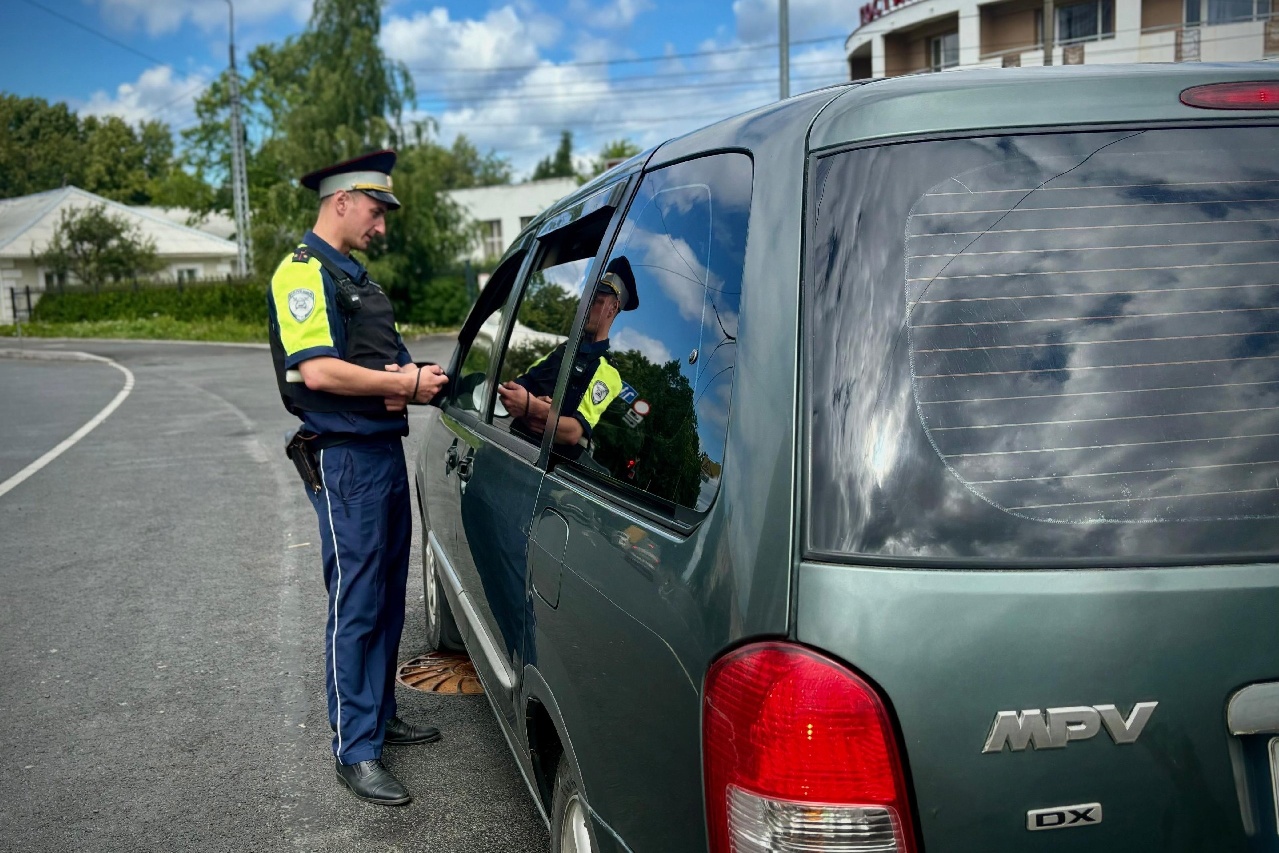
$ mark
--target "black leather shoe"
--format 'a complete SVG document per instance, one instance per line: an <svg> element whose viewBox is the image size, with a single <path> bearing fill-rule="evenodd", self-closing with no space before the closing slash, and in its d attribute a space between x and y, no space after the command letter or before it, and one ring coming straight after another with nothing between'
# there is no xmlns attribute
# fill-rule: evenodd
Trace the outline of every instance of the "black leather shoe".
<svg viewBox="0 0 1279 853"><path fill-rule="evenodd" d="M435 742L441 739L441 733L437 728L429 726L419 726L407 723L397 717L393 717L385 723L384 745L406 745Z"/></svg>
<svg viewBox="0 0 1279 853"><path fill-rule="evenodd" d="M383 764L379 758L348 765L336 762L336 776L354 795L363 800L380 805L392 806L407 805L412 799L406 788L399 781Z"/></svg>

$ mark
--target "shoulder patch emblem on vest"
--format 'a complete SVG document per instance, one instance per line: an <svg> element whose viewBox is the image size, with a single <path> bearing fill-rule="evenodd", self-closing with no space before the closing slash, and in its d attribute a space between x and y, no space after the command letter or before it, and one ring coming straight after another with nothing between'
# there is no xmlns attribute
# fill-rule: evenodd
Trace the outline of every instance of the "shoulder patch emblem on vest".
<svg viewBox="0 0 1279 853"><path fill-rule="evenodd" d="M292 261L296 263L307 263L311 257L306 246L301 246L293 252Z"/></svg>
<svg viewBox="0 0 1279 853"><path fill-rule="evenodd" d="M591 394L592 400L595 405L599 405L605 400L609 393L609 388L605 382L597 379L593 384Z"/></svg>
<svg viewBox="0 0 1279 853"><path fill-rule="evenodd" d="M292 291L288 294L288 304L289 310L294 319L300 323L306 320L313 312L316 300L315 293L308 289L300 288Z"/></svg>

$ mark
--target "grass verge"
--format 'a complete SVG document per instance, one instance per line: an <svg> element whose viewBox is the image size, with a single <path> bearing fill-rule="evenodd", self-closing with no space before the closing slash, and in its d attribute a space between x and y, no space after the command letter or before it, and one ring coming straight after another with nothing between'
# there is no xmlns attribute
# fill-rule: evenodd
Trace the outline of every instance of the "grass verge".
<svg viewBox="0 0 1279 853"><path fill-rule="evenodd" d="M201 341L210 342L267 343L266 323L247 323L230 318L211 318L187 321L165 316L157 316L152 318L69 322L45 322L23 323L21 329L22 336L42 338L86 338ZM404 338L409 339L438 334L457 335L458 328L417 324L403 324L400 328ZM17 338L17 327L0 325L0 337Z"/></svg>
<svg viewBox="0 0 1279 853"><path fill-rule="evenodd" d="M217 342L267 342L266 324L251 324L228 318L214 318L184 321L165 316L142 319L22 323L21 334L28 337L40 337L179 340ZM0 326L0 336L12 338L17 336L17 326Z"/></svg>

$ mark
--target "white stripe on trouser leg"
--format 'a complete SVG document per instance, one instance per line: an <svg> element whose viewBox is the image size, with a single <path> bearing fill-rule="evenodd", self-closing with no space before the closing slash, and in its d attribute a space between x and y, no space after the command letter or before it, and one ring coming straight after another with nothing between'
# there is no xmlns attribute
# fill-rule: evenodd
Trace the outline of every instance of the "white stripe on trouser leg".
<svg viewBox="0 0 1279 853"><path fill-rule="evenodd" d="M334 552L337 574L333 613L334 625L331 639L332 657L332 673L337 710L337 724L338 746L337 753L339 760L342 749L341 702L336 659L337 655L336 638L338 627L338 607L341 591L341 571L337 537L332 515L331 498L327 485L323 460L324 449L320 450L320 467L322 486L325 491L327 507Z"/></svg>

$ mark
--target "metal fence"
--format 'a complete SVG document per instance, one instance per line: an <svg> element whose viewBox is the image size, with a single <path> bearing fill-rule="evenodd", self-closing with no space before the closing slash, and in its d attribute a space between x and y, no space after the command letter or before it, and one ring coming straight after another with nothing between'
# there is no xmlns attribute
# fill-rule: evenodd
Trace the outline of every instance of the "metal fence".
<svg viewBox="0 0 1279 853"><path fill-rule="evenodd" d="M14 322L30 321L33 306L40 296L39 292L33 293L29 285L21 288L13 287L9 288L10 314Z"/></svg>

